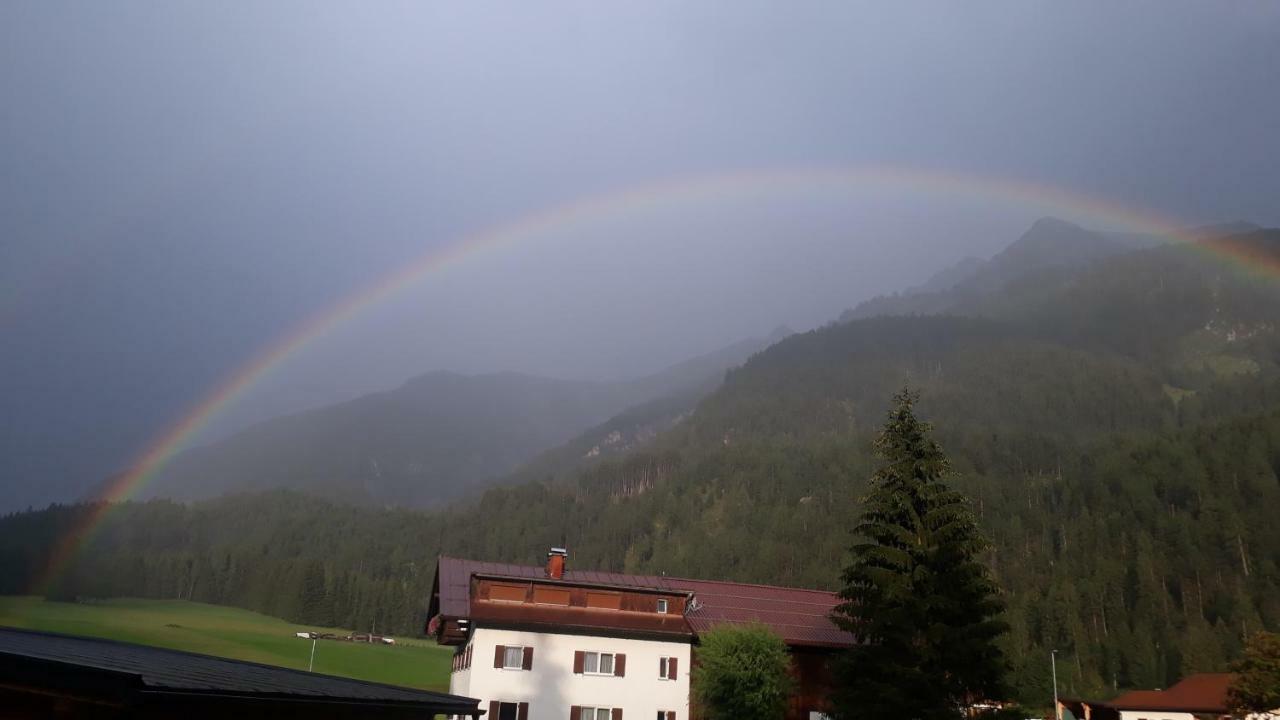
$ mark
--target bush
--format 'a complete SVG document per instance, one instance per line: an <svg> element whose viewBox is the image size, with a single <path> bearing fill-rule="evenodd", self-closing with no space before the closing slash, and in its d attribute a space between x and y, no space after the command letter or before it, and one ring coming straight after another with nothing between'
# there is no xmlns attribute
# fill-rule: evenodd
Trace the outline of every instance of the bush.
<svg viewBox="0 0 1280 720"><path fill-rule="evenodd" d="M745 626L721 626L701 635L692 677L694 699L701 711L700 715L711 720L776 720L784 717L793 683L790 658L785 644L780 637L763 625L753 624Z"/></svg>

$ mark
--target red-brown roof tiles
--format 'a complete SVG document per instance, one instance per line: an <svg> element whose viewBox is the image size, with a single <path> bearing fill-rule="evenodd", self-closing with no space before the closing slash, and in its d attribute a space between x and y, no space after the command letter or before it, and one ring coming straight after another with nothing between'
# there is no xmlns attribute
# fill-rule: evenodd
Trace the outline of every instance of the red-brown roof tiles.
<svg viewBox="0 0 1280 720"><path fill-rule="evenodd" d="M835 594L828 592L750 584L592 571L567 570L562 581L566 583L641 588L693 593L697 603L683 617L692 633L700 633L722 624L741 624L759 622L769 627L791 645L840 647L853 644L852 636L836 627L828 617L839 601ZM476 574L547 580L543 567L476 561L440 556L437 579L439 597L438 606L433 601L432 612L453 618L466 618L470 610L470 577Z"/></svg>
<svg viewBox="0 0 1280 720"><path fill-rule="evenodd" d="M1227 692L1234 676L1228 673L1202 673L1188 676L1166 690L1160 691L1132 691L1107 702L1105 706L1119 710L1156 710L1214 714L1227 714Z"/></svg>

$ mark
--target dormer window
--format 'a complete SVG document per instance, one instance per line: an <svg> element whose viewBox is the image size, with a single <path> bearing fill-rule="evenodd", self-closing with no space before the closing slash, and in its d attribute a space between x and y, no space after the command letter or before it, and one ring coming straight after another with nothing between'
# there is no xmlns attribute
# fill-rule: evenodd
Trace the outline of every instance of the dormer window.
<svg viewBox="0 0 1280 720"><path fill-rule="evenodd" d="M668 599L658 599L656 603L656 612L664 614L668 612Z"/></svg>

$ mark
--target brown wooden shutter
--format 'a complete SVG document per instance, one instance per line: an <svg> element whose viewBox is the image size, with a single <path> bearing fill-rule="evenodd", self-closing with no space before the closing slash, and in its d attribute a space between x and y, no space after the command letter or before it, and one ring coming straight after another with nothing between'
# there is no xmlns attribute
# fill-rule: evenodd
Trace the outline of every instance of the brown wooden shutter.
<svg viewBox="0 0 1280 720"><path fill-rule="evenodd" d="M626 658L625 654L615 654L614 671L614 675L618 677L625 677L625 662Z"/></svg>
<svg viewBox="0 0 1280 720"><path fill-rule="evenodd" d="M581 720L581 706L571 706L570 711L570 720Z"/></svg>
<svg viewBox="0 0 1280 720"><path fill-rule="evenodd" d="M668 671L668 679L673 680L677 679L677 664L678 658L674 657L669 658L667 667Z"/></svg>
<svg viewBox="0 0 1280 720"><path fill-rule="evenodd" d="M666 714L666 720L675 720L675 711L667 711Z"/></svg>
<svg viewBox="0 0 1280 720"><path fill-rule="evenodd" d="M522 669L527 671L532 670L533 656L533 648L527 646L523 648Z"/></svg>
<svg viewBox="0 0 1280 720"><path fill-rule="evenodd" d="M528 720L529 702L519 702L517 708L517 720Z"/></svg>
<svg viewBox="0 0 1280 720"><path fill-rule="evenodd" d="M498 718L500 711L500 706L499 701L495 700L491 700L489 704L489 718Z"/></svg>
<svg viewBox="0 0 1280 720"><path fill-rule="evenodd" d="M613 708L612 711L612 720L622 720L623 714L623 710L619 708Z"/></svg>
<svg viewBox="0 0 1280 720"><path fill-rule="evenodd" d="M505 647L506 646L500 645L495 646L494 668L502 668L504 663Z"/></svg>
<svg viewBox="0 0 1280 720"><path fill-rule="evenodd" d="M574 674L584 674L585 656L584 651L575 651L573 669Z"/></svg>

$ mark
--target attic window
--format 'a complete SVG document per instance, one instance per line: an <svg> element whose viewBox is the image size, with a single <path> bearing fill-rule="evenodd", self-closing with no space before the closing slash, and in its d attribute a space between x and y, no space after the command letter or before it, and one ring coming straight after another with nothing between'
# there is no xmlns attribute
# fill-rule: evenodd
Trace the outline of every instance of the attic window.
<svg viewBox="0 0 1280 720"><path fill-rule="evenodd" d="M668 600L664 598L657 600L656 607L656 612L664 614L668 612Z"/></svg>

